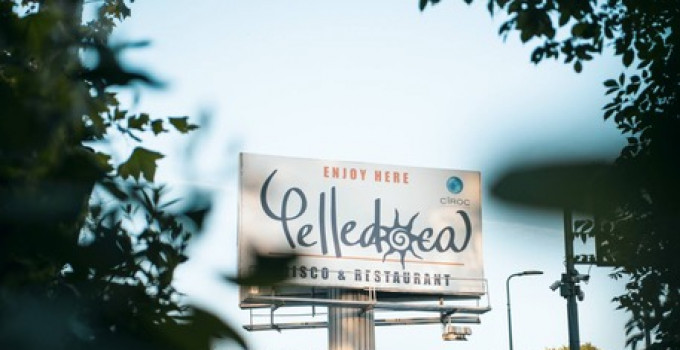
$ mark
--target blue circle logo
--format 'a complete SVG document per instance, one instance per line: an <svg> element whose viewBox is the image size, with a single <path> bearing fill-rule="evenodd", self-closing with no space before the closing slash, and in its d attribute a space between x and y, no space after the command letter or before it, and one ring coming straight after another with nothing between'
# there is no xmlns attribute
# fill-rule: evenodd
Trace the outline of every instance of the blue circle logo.
<svg viewBox="0 0 680 350"><path fill-rule="evenodd" d="M454 194L459 194L463 189L463 181L459 178L455 176L453 176L448 179L446 184L448 191Z"/></svg>

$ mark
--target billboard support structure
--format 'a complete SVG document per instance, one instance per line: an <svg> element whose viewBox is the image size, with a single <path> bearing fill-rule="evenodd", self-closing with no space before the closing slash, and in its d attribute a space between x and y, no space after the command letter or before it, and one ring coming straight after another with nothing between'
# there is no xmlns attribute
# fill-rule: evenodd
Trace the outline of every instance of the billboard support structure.
<svg viewBox="0 0 680 350"><path fill-rule="evenodd" d="M375 350L375 325L374 310L370 308L340 307L329 307L328 322L328 350ZM371 299L371 291L355 290L334 288L328 291L331 298L336 300L357 301L367 301Z"/></svg>

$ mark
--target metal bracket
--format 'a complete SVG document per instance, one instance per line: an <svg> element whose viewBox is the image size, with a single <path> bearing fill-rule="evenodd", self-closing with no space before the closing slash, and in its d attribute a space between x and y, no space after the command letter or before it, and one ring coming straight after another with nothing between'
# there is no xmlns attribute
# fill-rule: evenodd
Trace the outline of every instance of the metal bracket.
<svg viewBox="0 0 680 350"><path fill-rule="evenodd" d="M375 287L370 287L367 289L368 293L368 302L373 304L370 304L362 307L360 312L359 313L360 316L362 316L367 312L374 310L374 305L377 301L377 291Z"/></svg>
<svg viewBox="0 0 680 350"><path fill-rule="evenodd" d="M271 328L275 330L280 333L281 331L281 330L278 325L274 322L274 314L276 310L281 306L279 305L272 305L270 309L270 324Z"/></svg>
<svg viewBox="0 0 680 350"><path fill-rule="evenodd" d="M450 323L450 316L451 316L457 311L455 310L448 310L450 311L441 312L440 315L440 322L444 325L448 323ZM446 319L448 318L449 320L447 321Z"/></svg>

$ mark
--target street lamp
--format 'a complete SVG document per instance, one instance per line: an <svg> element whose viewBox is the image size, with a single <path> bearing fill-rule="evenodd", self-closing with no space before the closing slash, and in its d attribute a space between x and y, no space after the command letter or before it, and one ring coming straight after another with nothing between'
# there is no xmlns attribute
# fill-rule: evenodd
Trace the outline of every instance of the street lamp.
<svg viewBox="0 0 680 350"><path fill-rule="evenodd" d="M535 275L539 275L543 274L543 271L535 270L530 270L511 274L506 280L506 291L507 305L508 323L509 345L509 350L513 350L512 332L511 313L510 294L509 283L511 278L518 276Z"/></svg>

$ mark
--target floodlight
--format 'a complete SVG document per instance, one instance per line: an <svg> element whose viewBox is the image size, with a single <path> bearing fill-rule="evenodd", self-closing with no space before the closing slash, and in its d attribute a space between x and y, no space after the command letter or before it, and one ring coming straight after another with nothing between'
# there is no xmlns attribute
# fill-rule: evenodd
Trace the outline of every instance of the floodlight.
<svg viewBox="0 0 680 350"><path fill-rule="evenodd" d="M574 276L573 275L574 282L578 282L583 281L587 283L589 281L590 277L590 275L584 274L578 274Z"/></svg>
<svg viewBox="0 0 680 350"><path fill-rule="evenodd" d="M520 273L518 274L520 275L538 275L543 274L543 271L537 270L526 270L528 271L524 271Z"/></svg>
<svg viewBox="0 0 680 350"><path fill-rule="evenodd" d="M576 286L575 288L575 292L577 297L579 301L583 301L585 296L583 291L581 290L580 286Z"/></svg>
<svg viewBox="0 0 680 350"><path fill-rule="evenodd" d="M467 339L466 337L472 333L470 327L463 327L450 325L446 325L442 334L442 339L446 341L466 341Z"/></svg>
<svg viewBox="0 0 680 350"><path fill-rule="evenodd" d="M557 290L562 284L563 283L559 280L557 280L548 287L553 291Z"/></svg>

